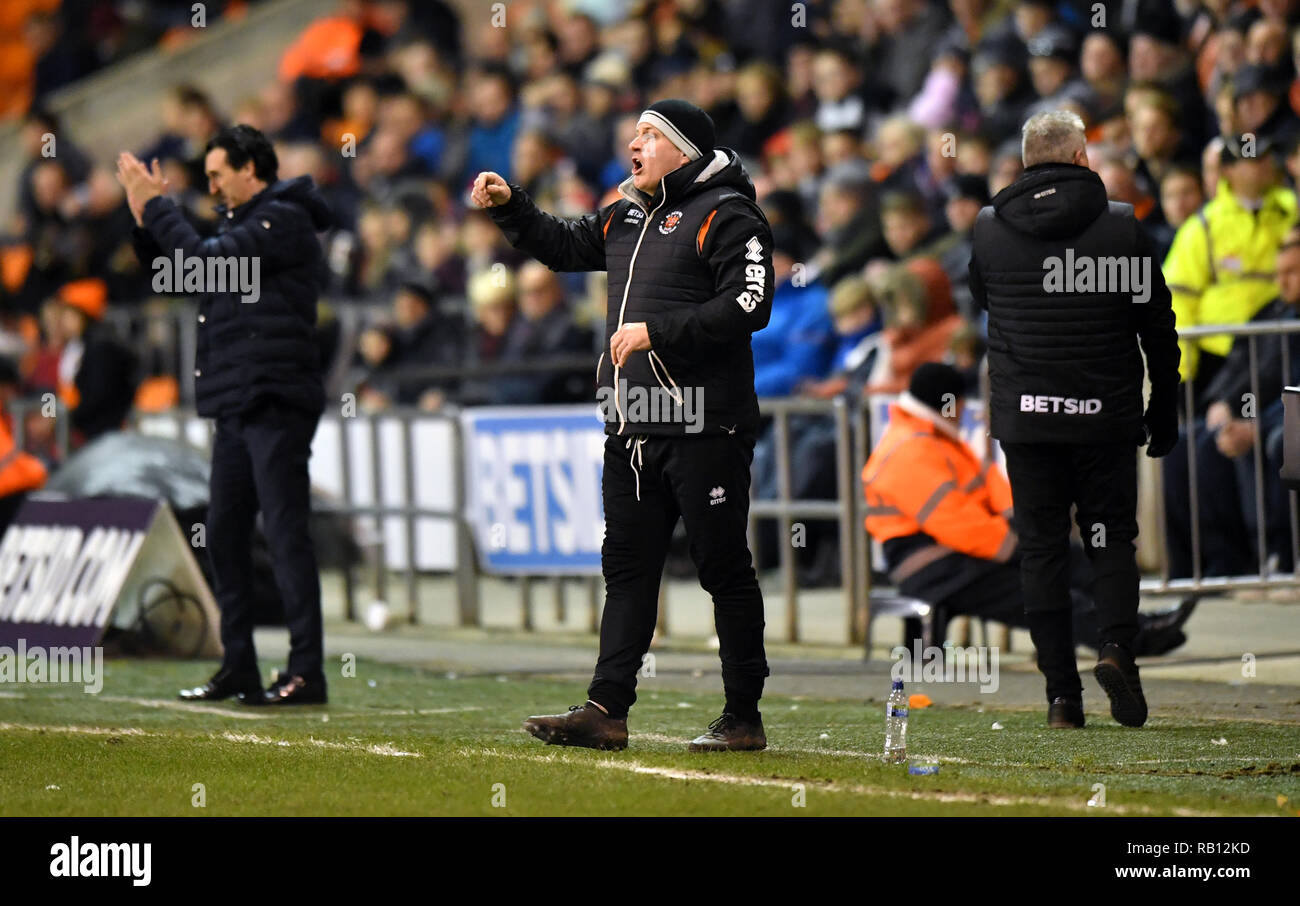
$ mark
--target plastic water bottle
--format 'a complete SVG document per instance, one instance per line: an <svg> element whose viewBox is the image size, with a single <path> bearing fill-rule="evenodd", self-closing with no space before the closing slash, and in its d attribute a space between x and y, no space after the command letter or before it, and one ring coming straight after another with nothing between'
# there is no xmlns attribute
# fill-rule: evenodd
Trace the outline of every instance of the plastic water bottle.
<svg viewBox="0 0 1300 906"><path fill-rule="evenodd" d="M884 752L886 761L890 763L903 763L906 759L906 735L908 715L908 699L903 690L903 681L894 679L887 703L885 748Z"/></svg>

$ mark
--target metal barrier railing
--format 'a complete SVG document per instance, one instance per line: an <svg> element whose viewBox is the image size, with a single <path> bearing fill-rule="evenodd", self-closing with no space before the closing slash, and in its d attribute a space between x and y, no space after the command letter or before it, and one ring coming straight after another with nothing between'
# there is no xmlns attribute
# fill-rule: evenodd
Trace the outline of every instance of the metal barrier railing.
<svg viewBox="0 0 1300 906"><path fill-rule="evenodd" d="M830 401L786 398L760 400L760 414L772 419L776 476L776 498L751 500L749 532L753 551L758 522L775 519L783 536L778 548L780 582L785 604L785 638L794 643L801 639L798 571L790 535L798 519L837 523L846 637L854 644L866 637L869 622L872 569L871 542L864 529L865 505L856 477L872 446L869 398L853 406L840 397ZM454 570L459 625L480 625L479 576L472 535L465 514L466 492L460 419L454 410L436 414L394 407L374 415L325 415L323 421L365 422L370 465L367 494L361 494L353 479L351 443L341 442L340 495L327 511L349 519L373 519L381 526L368 550L377 597L386 600L389 577L382 524L385 519L400 518L408 556L400 574L412 624L420 619L420 586L415 544L418 519L447 519L455 525L456 553ZM1168 532L1162 470L1156 468L1157 519L1161 558L1160 577L1143 580L1142 591L1154 594L1217 592L1245 589L1300 586L1300 573L1268 572L1264 442L1257 408L1253 419L1256 528L1255 549L1261 562L1258 576L1203 576L1200 490L1196 482L1196 443L1187 444L1193 573L1190 578L1171 578L1166 543ZM834 427L836 500L793 499L793 469L803 464L792 463L790 419L796 415L824 415ZM418 417L446 422L452 435L452 502L445 506L416 506L412 421ZM1183 339L1219 334L1248 337L1251 392L1260 400L1259 335L1300 333L1300 321L1224 326L1200 326L1179 331ZM400 426L405 504L382 503L379 420L396 419ZM578 577L588 582L589 628L597 627L599 578L590 576L546 577L555 584L557 616L564 617L563 581ZM26 413L54 404L57 417L67 414L61 405L46 399L13 401L15 443L24 447ZM194 444L186 429L196 416L184 407L162 414L132 415L133 426L142 418L175 420L175 437ZM520 576L521 627L532 630L532 597L538 577ZM1300 563L1296 491L1288 492L1293 562ZM344 572L345 616L356 619L356 581L350 568ZM56 417L54 448L60 458L69 450L68 418ZM1283 381L1290 383L1291 367L1288 343L1281 342ZM1187 384L1183 407L1194 416L1196 403ZM667 633L667 620L660 620L660 633Z"/></svg>
<svg viewBox="0 0 1300 906"><path fill-rule="evenodd" d="M390 518L400 518L406 552L405 565L400 571L405 590L408 623L419 624L420 604L416 537L418 520L430 518L446 519L454 524L456 550L455 563L451 571L455 581L458 625L475 627L481 624L477 567L469 526L465 521L466 493L459 419L456 413L426 413L407 408L392 408L374 416L346 416L328 412L322 416L322 424L333 422L340 428L340 498L323 507L313 504L314 512L323 512L353 520L370 519L376 522L368 543L362 545L370 562L375 598L387 602L389 573L383 522ZM415 453L411 428L414 419L444 423L451 433L451 502L445 506L420 505L410 502L416 500ZM400 425L403 498L408 502L400 505L385 503L381 481L379 425L381 420L394 420ZM362 502L353 478L352 446L345 431L348 424L364 424L369 458L368 503ZM195 417L192 410L176 409L164 414L133 415L133 426L138 430L141 418L175 420L174 437L193 445L186 428ZM345 619L356 619L356 583L350 567L343 569Z"/></svg>
<svg viewBox="0 0 1300 906"><path fill-rule="evenodd" d="M194 372L197 343L197 304L190 299L158 296L131 307L110 308L103 319L112 332L127 344L144 353L150 362L163 362L165 371L177 377L181 405L194 405L193 382L184 378ZM327 398L355 388L359 382L374 374L374 369L356 364L353 359L359 336L370 326L389 322L392 307L379 302L331 298L322 300L328 307L331 319L337 323L337 346L332 360L323 363ZM525 374L593 373L593 359L585 353L568 353L524 360L408 366L382 370L386 382L433 383ZM469 317L467 304L451 301L447 318Z"/></svg>
<svg viewBox="0 0 1300 906"><path fill-rule="evenodd" d="M799 641L798 579L793 546L790 541L796 519L836 521L838 525L843 589L849 638L856 641L858 637L859 590L862 576L869 582L869 571L860 570L855 545L854 525L859 525L860 504L854 486L851 424L848 404L841 398L827 401L796 398L778 399L760 399L760 415L772 417L777 485L776 500L750 499L750 528L751 550L755 549L756 523L763 518L777 519L780 531L779 558L786 608L786 640L792 642ZM825 415L833 419L835 429L837 500L792 500L789 419L792 414ZM861 409L864 424L866 410Z"/></svg>
<svg viewBox="0 0 1300 906"><path fill-rule="evenodd" d="M1197 417L1196 385L1192 382L1183 382L1183 428L1187 433L1186 451L1188 483L1191 577L1170 578L1168 509L1166 505L1163 469L1156 469L1156 498L1161 557L1160 577L1142 581L1142 591L1153 594L1204 593L1300 586L1300 520L1297 516L1296 491L1287 491L1293 572L1270 572L1268 544L1268 500L1265 487L1266 468L1273 468L1265 460L1265 441L1261 427L1263 412L1260 381L1259 336L1277 335L1283 338L1280 343L1282 386L1277 388L1280 400L1282 388L1291 383L1292 375L1289 335L1300 333L1300 321L1268 321L1233 325L1200 325L1178 329L1180 340L1226 335L1247 340L1248 364L1253 415L1241 417L1251 423L1255 522L1255 549L1259 574L1247 576L1203 576L1202 489L1198 480L1197 436L1201 422Z"/></svg>

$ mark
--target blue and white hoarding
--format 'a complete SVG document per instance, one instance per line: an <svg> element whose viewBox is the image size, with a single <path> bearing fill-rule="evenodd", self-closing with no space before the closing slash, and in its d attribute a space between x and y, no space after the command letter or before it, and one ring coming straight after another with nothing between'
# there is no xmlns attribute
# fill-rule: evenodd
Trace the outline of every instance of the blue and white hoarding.
<svg viewBox="0 0 1300 906"><path fill-rule="evenodd" d="M605 438L604 425L593 405L534 407L486 407L466 410L461 417L466 458L467 518L473 531L481 567L487 572L503 574L599 574L605 519L600 492Z"/></svg>

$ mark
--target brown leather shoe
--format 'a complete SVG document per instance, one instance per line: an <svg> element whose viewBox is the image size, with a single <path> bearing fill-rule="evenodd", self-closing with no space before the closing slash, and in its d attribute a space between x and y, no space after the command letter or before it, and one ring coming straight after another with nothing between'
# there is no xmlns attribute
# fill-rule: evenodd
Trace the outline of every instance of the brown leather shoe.
<svg viewBox="0 0 1300 906"><path fill-rule="evenodd" d="M590 701L580 706L571 706L566 714L532 716L525 720L523 728L532 735L552 745L582 747L603 750L621 750L626 748L628 739L626 719L613 719Z"/></svg>
<svg viewBox="0 0 1300 906"><path fill-rule="evenodd" d="M1083 728L1085 724L1085 716L1081 700L1057 697L1049 705L1047 720L1048 727L1054 729L1070 729Z"/></svg>
<svg viewBox="0 0 1300 906"><path fill-rule="evenodd" d="M744 721L732 714L724 712L721 716L710 724L707 732L698 737L689 744L689 751L744 751L761 750L766 748L766 739L761 720L757 723L751 723Z"/></svg>

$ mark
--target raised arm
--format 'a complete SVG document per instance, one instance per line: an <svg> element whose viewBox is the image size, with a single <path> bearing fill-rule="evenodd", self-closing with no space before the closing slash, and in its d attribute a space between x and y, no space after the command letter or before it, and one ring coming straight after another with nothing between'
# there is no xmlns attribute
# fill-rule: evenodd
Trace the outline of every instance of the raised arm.
<svg viewBox="0 0 1300 906"><path fill-rule="evenodd" d="M281 202L269 203L230 231L205 238L200 236L175 203L167 198L160 196L150 200L143 209L143 227L165 255L178 248L187 257L206 258L235 256L260 259L264 266L291 265L311 262L316 254L315 229L306 210L297 205Z"/></svg>
<svg viewBox="0 0 1300 906"><path fill-rule="evenodd" d="M483 172L476 178L471 197L498 225L512 246L532 256L555 271L605 271L604 225L612 211L612 205L597 213L574 219L561 218L541 211L521 187L509 185L497 173Z"/></svg>

